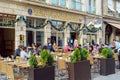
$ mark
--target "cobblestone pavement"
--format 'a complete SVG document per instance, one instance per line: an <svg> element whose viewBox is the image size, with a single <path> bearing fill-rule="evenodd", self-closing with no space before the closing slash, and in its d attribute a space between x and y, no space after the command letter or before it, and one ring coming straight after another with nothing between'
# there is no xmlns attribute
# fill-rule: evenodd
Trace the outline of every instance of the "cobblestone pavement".
<svg viewBox="0 0 120 80"><path fill-rule="evenodd" d="M92 73L92 80L120 80L120 70L116 70L116 72L117 73L106 76L102 76L97 73Z"/></svg>

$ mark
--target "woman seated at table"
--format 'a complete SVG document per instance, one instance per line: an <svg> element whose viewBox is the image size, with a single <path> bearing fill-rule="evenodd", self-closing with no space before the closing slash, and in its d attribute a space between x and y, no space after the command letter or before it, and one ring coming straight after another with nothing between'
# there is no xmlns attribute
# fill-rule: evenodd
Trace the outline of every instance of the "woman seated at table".
<svg viewBox="0 0 120 80"><path fill-rule="evenodd" d="M95 55L92 44L90 47L89 45L89 51L90 55L94 56Z"/></svg>
<svg viewBox="0 0 120 80"><path fill-rule="evenodd" d="M20 57L24 59L22 60L25 60L26 61L30 56L31 55L26 52L26 47L22 47L20 53Z"/></svg>

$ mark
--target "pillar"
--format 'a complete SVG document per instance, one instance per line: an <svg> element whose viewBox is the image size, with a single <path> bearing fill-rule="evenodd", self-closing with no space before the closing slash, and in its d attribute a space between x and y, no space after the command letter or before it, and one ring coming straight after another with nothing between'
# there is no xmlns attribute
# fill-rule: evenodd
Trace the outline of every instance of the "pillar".
<svg viewBox="0 0 120 80"><path fill-rule="evenodd" d="M44 27L44 44L45 44L49 41L47 40L51 40L51 26L52 25L48 24Z"/></svg>
<svg viewBox="0 0 120 80"><path fill-rule="evenodd" d="M26 25L24 21L20 20L15 24L15 49L20 45L26 46ZM23 41L20 40L20 35L23 35ZM19 15L18 14L16 18L19 18L21 16ZM26 18L25 15L24 18Z"/></svg>
<svg viewBox="0 0 120 80"><path fill-rule="evenodd" d="M105 34L106 24L103 23L102 26L103 24L102 29L102 43L105 43Z"/></svg>
<svg viewBox="0 0 120 80"><path fill-rule="evenodd" d="M65 29L64 32L64 46L68 44L68 40L70 39L70 28L69 27Z"/></svg>

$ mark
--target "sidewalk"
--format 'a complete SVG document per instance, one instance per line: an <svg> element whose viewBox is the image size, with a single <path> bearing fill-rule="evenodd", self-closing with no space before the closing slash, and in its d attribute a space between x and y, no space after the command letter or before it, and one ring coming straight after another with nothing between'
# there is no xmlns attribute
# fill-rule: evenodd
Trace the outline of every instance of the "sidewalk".
<svg viewBox="0 0 120 80"><path fill-rule="evenodd" d="M114 74L113 74L106 76L96 75L96 77L91 80L120 80L120 71L118 71Z"/></svg>

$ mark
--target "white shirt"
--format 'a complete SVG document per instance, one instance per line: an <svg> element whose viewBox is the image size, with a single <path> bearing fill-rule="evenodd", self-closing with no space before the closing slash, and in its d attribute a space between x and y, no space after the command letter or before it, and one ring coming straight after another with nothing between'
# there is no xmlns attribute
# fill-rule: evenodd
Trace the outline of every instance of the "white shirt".
<svg viewBox="0 0 120 80"><path fill-rule="evenodd" d="M30 56L31 55L27 54L23 49L20 53L20 58L21 56L24 60L28 60L26 59L30 57Z"/></svg>

